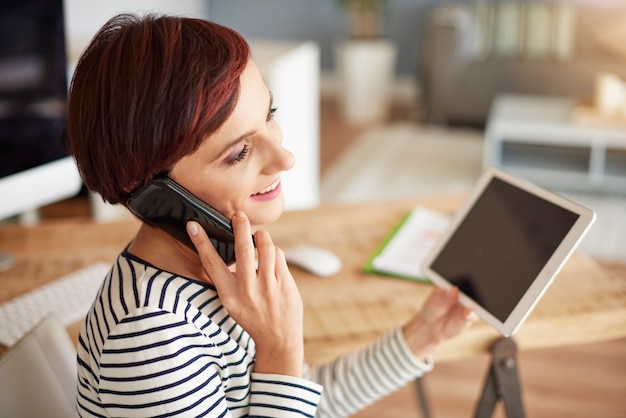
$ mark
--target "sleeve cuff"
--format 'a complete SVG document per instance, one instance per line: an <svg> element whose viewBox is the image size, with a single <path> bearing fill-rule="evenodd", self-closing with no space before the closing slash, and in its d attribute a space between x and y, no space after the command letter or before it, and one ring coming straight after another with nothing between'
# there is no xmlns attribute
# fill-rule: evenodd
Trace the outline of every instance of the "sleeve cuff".
<svg viewBox="0 0 626 418"><path fill-rule="evenodd" d="M426 361L422 361L414 355L412 351L408 345L403 335L401 328L395 328L391 333L391 337L396 341L403 355L407 361L418 375L421 375L429 372L433 370L434 366L434 361L432 355L428 354L425 360Z"/></svg>
<svg viewBox="0 0 626 418"><path fill-rule="evenodd" d="M249 416L275 416L279 412L281 417L301 417L306 416L315 417L324 387L307 379L291 376L274 374L252 373Z"/></svg>

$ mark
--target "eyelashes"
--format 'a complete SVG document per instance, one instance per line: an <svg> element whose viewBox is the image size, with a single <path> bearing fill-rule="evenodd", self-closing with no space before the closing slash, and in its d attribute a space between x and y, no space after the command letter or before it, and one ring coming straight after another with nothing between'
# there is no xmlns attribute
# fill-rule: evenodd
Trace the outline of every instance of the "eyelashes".
<svg viewBox="0 0 626 418"><path fill-rule="evenodd" d="M250 146L244 143L242 147L238 152L232 154L226 159L227 163L231 165L235 165L240 162L244 161L247 157L250 151ZM269 122L274 119L274 115L275 115L279 107L270 107L269 111L266 118L266 121Z"/></svg>
<svg viewBox="0 0 626 418"><path fill-rule="evenodd" d="M278 109L278 107L271 107L269 111L266 119L268 122L273 119Z"/></svg>
<svg viewBox="0 0 626 418"><path fill-rule="evenodd" d="M236 154L228 159L227 162L231 165L235 165L245 159L249 153L250 149L248 145L244 144L242 149Z"/></svg>

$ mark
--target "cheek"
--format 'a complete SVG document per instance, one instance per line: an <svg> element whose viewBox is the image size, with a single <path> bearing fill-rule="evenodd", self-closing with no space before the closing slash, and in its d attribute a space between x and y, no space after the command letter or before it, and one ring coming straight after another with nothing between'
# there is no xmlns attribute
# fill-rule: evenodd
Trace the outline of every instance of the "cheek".
<svg viewBox="0 0 626 418"><path fill-rule="evenodd" d="M245 184L245 177L242 178L233 176L232 179L214 184L212 188L209 181L203 188L202 194L197 196L227 217L231 219L235 211L241 210L247 215L252 225L257 226L269 224L277 220L281 215L284 209L284 198L282 194L271 202L258 203L251 199L248 191L252 189Z"/></svg>
<svg viewBox="0 0 626 418"><path fill-rule="evenodd" d="M242 209L241 206L243 197L241 185L234 181L217 181L206 181L198 197L216 209L227 217L231 218L235 211Z"/></svg>
<svg viewBox="0 0 626 418"><path fill-rule="evenodd" d="M218 210L228 217L232 217L235 211L240 210L247 214L253 223L257 223L252 216L265 218L267 216L263 214L267 206L272 206L265 204L259 205L249 197L259 189L258 168L253 164L247 164L239 169L231 170L227 173L215 173L211 176L206 178L202 199Z"/></svg>
<svg viewBox="0 0 626 418"><path fill-rule="evenodd" d="M237 202L240 198L242 189L241 183L236 181L237 176L229 176L210 169L185 170L180 166L173 170L170 174L172 178L190 191L194 195L226 216L230 218L238 206Z"/></svg>

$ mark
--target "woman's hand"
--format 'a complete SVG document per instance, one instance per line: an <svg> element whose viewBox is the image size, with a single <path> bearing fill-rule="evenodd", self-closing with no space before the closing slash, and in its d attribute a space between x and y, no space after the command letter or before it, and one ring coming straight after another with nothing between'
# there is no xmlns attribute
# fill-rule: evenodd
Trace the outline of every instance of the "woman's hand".
<svg viewBox="0 0 626 418"><path fill-rule="evenodd" d="M413 352L418 358L423 359L440 343L459 334L477 319L477 315L459 303L458 299L459 289L454 287L447 291L439 288L433 290L419 312L403 326L403 334L407 343Z"/></svg>
<svg viewBox="0 0 626 418"><path fill-rule="evenodd" d="M204 269L215 285L221 301L232 317L250 334L256 345L255 372L301 376L304 358L303 349L303 307L301 298L295 282L287 266L283 251L275 246L268 232L263 230L257 231L254 235L258 256L258 271L256 267L255 249L251 236L251 227L248 219L242 212L236 212L232 219L232 224L235 236L236 271L232 272L220 258L203 229L196 222L189 222L187 226L188 233L198 252Z"/></svg>

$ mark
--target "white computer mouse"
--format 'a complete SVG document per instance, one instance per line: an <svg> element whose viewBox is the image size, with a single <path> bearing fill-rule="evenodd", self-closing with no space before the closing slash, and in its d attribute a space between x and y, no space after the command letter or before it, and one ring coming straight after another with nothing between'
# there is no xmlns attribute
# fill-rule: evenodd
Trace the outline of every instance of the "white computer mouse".
<svg viewBox="0 0 626 418"><path fill-rule="evenodd" d="M289 264L294 265L306 270L315 275L323 277L327 277L335 274L340 271L342 264L341 259L334 253L326 249L317 246L309 245L300 245L284 249L286 259Z"/></svg>

